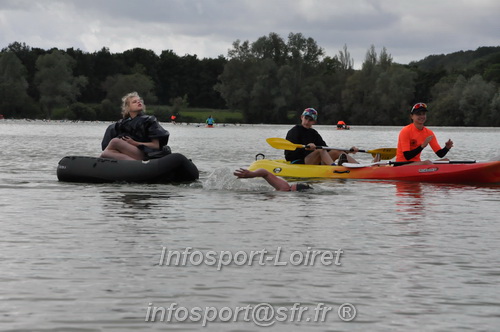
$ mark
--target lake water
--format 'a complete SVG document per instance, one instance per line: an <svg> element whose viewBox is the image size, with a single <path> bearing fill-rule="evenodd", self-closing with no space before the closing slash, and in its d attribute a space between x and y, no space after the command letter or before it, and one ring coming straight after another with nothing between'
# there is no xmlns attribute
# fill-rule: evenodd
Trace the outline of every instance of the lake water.
<svg viewBox="0 0 500 332"><path fill-rule="evenodd" d="M71 123L1 120L0 125L1 152L0 173L0 299L0 330L7 331L254 331L264 324L274 331L456 331L463 330L498 331L500 327L500 236L500 187L351 180L315 180L311 192L276 192L261 179L236 180L231 171L249 165L260 152L271 158L282 158L283 152L267 146L266 137L284 137L290 126L270 125L220 126L212 129L194 126L164 124L171 134L169 146L193 160L200 170L200 180L190 184L172 185L116 184L78 184L57 182L56 171L57 162L66 155L97 156L100 152L100 141L108 123ZM499 154L500 128L433 128L441 145L450 137L456 144L447 157L455 160L488 159ZM316 126L329 145L344 148L354 145L363 149L395 146L400 127L352 127L351 131L338 131L332 126ZM370 155L356 154L356 158L369 162ZM423 158L435 158L427 150Z"/></svg>

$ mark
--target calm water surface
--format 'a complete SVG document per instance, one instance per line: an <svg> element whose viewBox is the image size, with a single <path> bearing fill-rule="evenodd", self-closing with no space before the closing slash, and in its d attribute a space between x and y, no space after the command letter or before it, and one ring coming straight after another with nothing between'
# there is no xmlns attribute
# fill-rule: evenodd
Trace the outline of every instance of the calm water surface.
<svg viewBox="0 0 500 332"><path fill-rule="evenodd" d="M270 158L281 158L283 153L265 144L266 137L284 137L290 126L230 126L211 129L193 126L164 124L171 134L170 146L193 160L200 170L200 181L178 185L106 184L73 184L57 182L56 165L66 155L99 155L101 137L108 123L73 123L4 121L0 122L1 155L0 170L0 299L0 331L142 331L159 330L256 331L259 327L243 310L236 320L208 322L206 328L194 317L184 319L185 309L212 307L225 313L222 320L238 308L266 308L260 303L267 303L288 316L278 315L270 330L359 331L498 331L500 327L500 279L499 238L500 186L472 186L344 180L314 181L315 191L304 193L275 192L261 179L236 180L232 174L233 169L248 166L259 152ZM184 266L160 264L163 247L167 252L240 253L240 262L245 262L245 254L267 250L268 256L282 262L306 257L307 252L337 253L338 264L325 265L317 259L313 265L273 266L274 260L260 264L258 256L244 265L234 263L220 268L193 260ZM442 145L449 137L456 143L449 156L453 160L488 159L499 154L500 128L433 128ZM349 131L337 131L332 127L316 126L329 145L347 148L353 145L366 149L395 146L400 127L354 127ZM174 302L177 311L172 310L174 322L147 321L153 307L170 307ZM356 308L356 317L348 323L339 319L338 308L347 302ZM331 308L322 322L315 318L318 306ZM304 309L301 321L292 315L294 306ZM358 154L357 159L369 162L370 156Z"/></svg>

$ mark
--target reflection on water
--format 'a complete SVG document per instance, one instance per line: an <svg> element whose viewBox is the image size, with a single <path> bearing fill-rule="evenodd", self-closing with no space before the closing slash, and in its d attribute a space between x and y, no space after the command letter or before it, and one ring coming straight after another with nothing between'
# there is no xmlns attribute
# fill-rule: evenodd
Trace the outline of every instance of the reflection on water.
<svg viewBox="0 0 500 332"><path fill-rule="evenodd" d="M402 220L415 220L420 218L425 217L426 209L426 202L425 195L423 192L422 183L406 182L402 181L398 181L394 183L396 191L396 211L402 213Z"/></svg>
<svg viewBox="0 0 500 332"><path fill-rule="evenodd" d="M168 194L156 193L158 194L142 193L135 193L124 192L120 193L103 193L105 201L110 204L109 206L114 205L114 209L127 210L147 210L153 208L157 208L160 204L163 205L168 202L164 202L172 197L172 196Z"/></svg>

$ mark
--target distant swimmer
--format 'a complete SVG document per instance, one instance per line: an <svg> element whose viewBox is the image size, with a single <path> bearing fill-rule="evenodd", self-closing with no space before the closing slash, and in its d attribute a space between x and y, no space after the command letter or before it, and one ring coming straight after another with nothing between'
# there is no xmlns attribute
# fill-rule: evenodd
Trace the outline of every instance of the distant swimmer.
<svg viewBox="0 0 500 332"><path fill-rule="evenodd" d="M214 124L214 120L211 115L207 118L206 123L208 128L209 127L213 127Z"/></svg>
<svg viewBox="0 0 500 332"><path fill-rule="evenodd" d="M350 127L346 125L347 124L343 121L341 120L339 121L338 121L337 125L337 129L341 130L344 129L350 129Z"/></svg>

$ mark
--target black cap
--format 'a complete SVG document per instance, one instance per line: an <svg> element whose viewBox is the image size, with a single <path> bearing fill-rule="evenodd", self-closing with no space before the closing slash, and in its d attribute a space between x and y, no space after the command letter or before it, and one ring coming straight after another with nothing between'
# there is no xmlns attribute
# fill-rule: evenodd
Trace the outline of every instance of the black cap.
<svg viewBox="0 0 500 332"><path fill-rule="evenodd" d="M296 190L298 191L302 191L312 189L312 188L309 184L303 183L298 183L296 186Z"/></svg>
<svg viewBox="0 0 500 332"><path fill-rule="evenodd" d="M425 103L419 102L421 103L416 103L412 108L410 113L413 114L416 112L424 111L426 112L428 111L427 106Z"/></svg>

